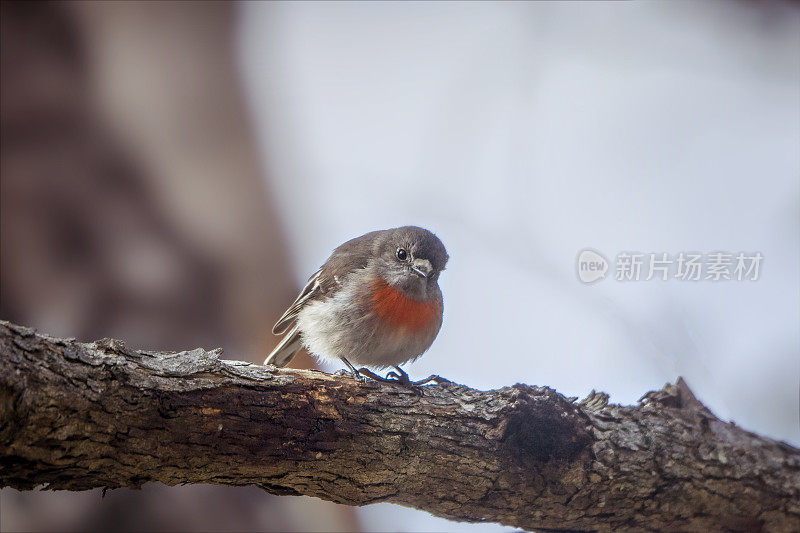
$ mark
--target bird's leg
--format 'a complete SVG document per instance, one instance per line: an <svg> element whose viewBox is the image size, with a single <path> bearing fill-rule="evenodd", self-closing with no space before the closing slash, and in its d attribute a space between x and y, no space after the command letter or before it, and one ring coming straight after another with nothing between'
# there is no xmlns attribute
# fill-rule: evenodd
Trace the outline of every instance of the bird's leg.
<svg viewBox="0 0 800 533"><path fill-rule="evenodd" d="M356 369L344 358L341 358L349 368L354 377L369 378L380 382L397 384L410 389L414 389L430 382L436 382L437 384L446 383L451 383L451 381L436 375L432 375L424 379L417 381L411 381L407 373L397 366L394 366L395 371L388 372L386 377L379 376L370 370L364 367Z"/></svg>
<svg viewBox="0 0 800 533"><path fill-rule="evenodd" d="M366 378L364 377L363 373L356 369L345 357L341 357L341 359L349 369L351 373L353 378L357 380L360 378L366 382ZM362 368L361 371L366 370ZM371 377L373 376L368 376Z"/></svg>
<svg viewBox="0 0 800 533"><path fill-rule="evenodd" d="M389 372L385 378L380 376L365 368L360 368L359 371L362 374L380 382L389 383L399 385L412 391L419 395L422 395L422 389L408 379L408 375L398 367L394 367L400 374L393 372Z"/></svg>
<svg viewBox="0 0 800 533"><path fill-rule="evenodd" d="M446 383L450 383L450 381L437 375L432 375L422 380L416 381L411 381L407 373L398 366L394 366L395 371L388 372L385 378L380 376L365 368L360 368L359 373L377 381L388 383L394 383L412 389L426 384L430 382L436 382L437 384Z"/></svg>
<svg viewBox="0 0 800 533"><path fill-rule="evenodd" d="M399 372L399 374L393 371L388 373L385 378L376 374L368 369L363 367L357 370L359 373L368 377L374 380L386 383L391 383L400 384L404 386L412 386L413 384L409 379L408 375L403 370L396 366L393 367Z"/></svg>
<svg viewBox="0 0 800 533"><path fill-rule="evenodd" d="M414 384L410 379L407 373L398 366L394 366L394 368L397 372L392 371L386 374L388 379L391 375L399 383L405 386L410 386Z"/></svg>
<svg viewBox="0 0 800 533"><path fill-rule="evenodd" d="M364 367L357 370L361 375L366 376L374 380L382 382L387 382L394 383L395 381L394 379L390 379L382 377L376 374L370 370Z"/></svg>
<svg viewBox="0 0 800 533"><path fill-rule="evenodd" d="M368 377L376 381L387 383L397 383L405 385L410 385L411 383L408 379L407 374L397 367L394 367L399 371L400 371L405 379L394 372L390 372L385 378L364 367L357 370L360 375Z"/></svg>
<svg viewBox="0 0 800 533"><path fill-rule="evenodd" d="M411 381L407 373L397 366L393 366L398 372L389 372L386 377L394 376L398 382L407 385L421 386L431 382L436 382L437 384L446 383L452 383L451 381L436 375L432 375L424 379L416 381Z"/></svg>
<svg viewBox="0 0 800 533"><path fill-rule="evenodd" d="M366 383L366 378L368 377L374 380L382 382L396 383L398 380L392 379L384 378L376 374L370 370L364 367L357 369L345 358L341 356L341 359L346 365L352 374L355 379L362 378Z"/></svg>

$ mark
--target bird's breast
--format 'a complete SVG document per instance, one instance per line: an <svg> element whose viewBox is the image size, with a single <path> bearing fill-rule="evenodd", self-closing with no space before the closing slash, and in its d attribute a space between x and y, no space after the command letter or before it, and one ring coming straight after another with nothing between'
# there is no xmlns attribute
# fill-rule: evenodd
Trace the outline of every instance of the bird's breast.
<svg viewBox="0 0 800 533"><path fill-rule="evenodd" d="M372 282L371 300L372 308L381 321L388 325L398 329L403 329L409 332L420 332L440 323L442 314L442 303L436 300L421 302L412 299L390 285L384 280L380 278Z"/></svg>

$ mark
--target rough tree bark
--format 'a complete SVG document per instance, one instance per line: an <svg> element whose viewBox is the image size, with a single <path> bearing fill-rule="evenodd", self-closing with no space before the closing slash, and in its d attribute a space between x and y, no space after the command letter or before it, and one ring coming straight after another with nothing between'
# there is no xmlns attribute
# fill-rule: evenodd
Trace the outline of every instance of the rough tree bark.
<svg viewBox="0 0 800 533"><path fill-rule="evenodd" d="M526 529L611 530L800 530L800 450L756 435L718 419L696 400L682 381L646 395L638 406L607 405L605 394L594 394L579 403L545 387L518 385L484 392L451 383L430 385L416 391L393 385L310 371L285 370L220 359L218 350L163 353L127 349L121 342L107 339L91 343L49 337L7 322L0 322L0 486L30 489L43 485L50 489L82 490L98 487L140 487L144 482L257 485L274 494L304 494L355 506L385 501L418 508L453 520L497 522Z"/></svg>

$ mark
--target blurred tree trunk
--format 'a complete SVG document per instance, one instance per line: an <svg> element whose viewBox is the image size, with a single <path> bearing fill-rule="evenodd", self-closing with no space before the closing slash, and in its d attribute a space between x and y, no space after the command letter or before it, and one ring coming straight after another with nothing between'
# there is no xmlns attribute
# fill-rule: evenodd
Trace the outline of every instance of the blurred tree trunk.
<svg viewBox="0 0 800 533"><path fill-rule="evenodd" d="M279 219L265 184L240 88L234 53L234 5L229 3L135 2L48 3L1 2L0 135L3 144L0 171L0 316L60 334L87 337L118 336L155 349L173 349L192 343L219 345L259 362L274 343L269 327L296 291ZM59 494L2 494L4 521L15 529L107 529L115 526L136 529L208 529L230 523L224 515L236 515L236 529L262 530L270 526L263 521L264 493L216 488L202 500L180 496L181 488L153 488L144 493L98 502L96 494L70 500L71 521L47 509L58 504ZM304 514L281 522L281 510L272 509L277 529L309 528ZM327 524L356 527L350 510L328 512ZM156 512L170 500L186 514Z"/></svg>
<svg viewBox="0 0 800 533"><path fill-rule="evenodd" d="M595 393L579 404L549 389L521 385L485 392L450 383L417 389L299 370L292 371L221 360L218 352L198 349L176 353L140 352L108 339L88 344L42 336L26 328L0 322L0 449L4 449L0 485L29 489L42 484L55 489L79 490L96 487L137 487L146 482L257 485L274 494L310 495L355 506L384 501L415 507L453 520L497 522L522 528L567 530L800 531L800 450L748 432L719 420L698 401L682 381L646 395L638 406L607 405L607 396Z"/></svg>

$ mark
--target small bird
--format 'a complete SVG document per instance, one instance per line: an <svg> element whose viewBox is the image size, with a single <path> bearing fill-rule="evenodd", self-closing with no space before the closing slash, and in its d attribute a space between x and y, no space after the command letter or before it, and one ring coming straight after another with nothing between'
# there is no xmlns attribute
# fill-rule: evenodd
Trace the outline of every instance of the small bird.
<svg viewBox="0 0 800 533"><path fill-rule="evenodd" d="M340 359L356 377L362 374L383 381L400 381L409 385L408 375L398 366L420 356L432 345L441 327L443 315L443 297L437 281L449 257L439 237L423 228L413 225L371 232L348 241L336 248L319 270L312 275L298 296L272 328L275 335L287 334L263 362L280 367L286 366L303 345L319 359ZM398 371L389 373L394 379L382 378L365 368L356 369L353 364L379 368L393 367Z"/></svg>

